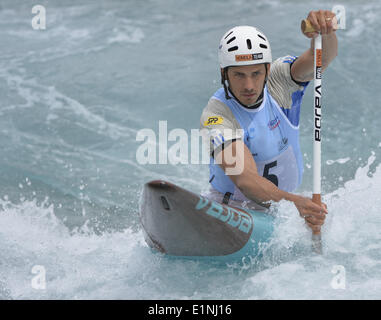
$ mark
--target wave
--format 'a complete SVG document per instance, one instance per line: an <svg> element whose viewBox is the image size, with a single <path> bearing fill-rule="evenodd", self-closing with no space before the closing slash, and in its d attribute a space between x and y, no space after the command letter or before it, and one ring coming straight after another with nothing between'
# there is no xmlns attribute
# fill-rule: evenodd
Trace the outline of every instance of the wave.
<svg viewBox="0 0 381 320"><path fill-rule="evenodd" d="M55 207L47 201L38 203L35 199L13 204L6 198L0 199L0 295L7 299L163 299L182 298L189 299L224 298L226 291L238 298L300 298L302 293L311 298L324 297L334 297L337 292L333 289L327 293L328 281L321 283L321 279L329 279L333 276L330 271L333 265L343 265L349 270L359 270L358 274L351 274L354 283L366 274L365 278L370 290L371 278L378 278L381 259L379 254L381 247L379 229L381 225L380 211L381 205L381 171L379 165L374 175L369 175L369 168L376 159L372 154L366 166L358 169L354 179L345 183L344 187L324 196L329 212L323 231L324 255L320 257L310 252L310 232L291 203L281 202L279 208L281 222L277 227L273 241L264 258L248 268L235 266L219 269L193 261L169 261L159 254L153 254L145 244L142 232L127 228L121 232L109 232L98 235L86 225L70 231L55 215ZM46 271L46 290L39 290L32 288L32 281L35 276L32 272L33 266L43 266ZM361 289L362 295L372 297L375 292L379 293L381 289L372 289L368 296L366 290ZM351 298L351 290L342 295ZM203 284L208 279L209 287L205 288Z"/></svg>

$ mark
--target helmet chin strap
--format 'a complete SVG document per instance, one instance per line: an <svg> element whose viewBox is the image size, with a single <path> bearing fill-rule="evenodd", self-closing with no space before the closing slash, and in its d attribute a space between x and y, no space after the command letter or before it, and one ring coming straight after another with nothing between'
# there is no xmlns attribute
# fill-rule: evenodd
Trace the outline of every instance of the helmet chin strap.
<svg viewBox="0 0 381 320"><path fill-rule="evenodd" d="M267 79L265 79L264 85L261 93L256 102L250 105L243 105L246 106L248 108L254 109L257 108L262 104L263 100L264 92L264 88L266 84Z"/></svg>
<svg viewBox="0 0 381 320"><path fill-rule="evenodd" d="M228 75L227 76L227 71L228 67L224 68L223 73L221 78L221 82L224 88L225 93L225 97L228 101L231 97L228 92L243 106L247 108L253 109L257 108L262 104L264 95L264 89L267 82L268 77L267 72L267 65L268 63L265 64L266 73L262 91L256 102L250 105L245 105L243 104L238 100L230 89ZM225 85L227 81L228 85Z"/></svg>

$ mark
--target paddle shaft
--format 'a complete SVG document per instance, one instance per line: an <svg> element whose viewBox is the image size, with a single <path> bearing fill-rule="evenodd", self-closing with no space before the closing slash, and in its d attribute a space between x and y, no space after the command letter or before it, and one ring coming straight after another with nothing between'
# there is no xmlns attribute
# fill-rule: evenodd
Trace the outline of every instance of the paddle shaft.
<svg viewBox="0 0 381 320"><path fill-rule="evenodd" d="M322 98L322 38L320 33L318 36L314 38L314 131L313 154L313 194L312 201L321 206L321 142L322 138L321 133L322 106L321 102ZM314 250L318 253L322 253L321 233L314 231L312 237Z"/></svg>
<svg viewBox="0 0 381 320"><path fill-rule="evenodd" d="M321 105L322 97L322 37L320 33L314 38L314 118L313 163L313 194L312 201L321 206L321 142L322 138L321 134L322 104ZM322 253L322 247L321 232L314 232L312 234L313 248L316 253ZM304 19L301 23L301 29L303 33L308 33L317 32L308 19ZM333 29L336 30L339 28L337 19L334 16L332 20Z"/></svg>

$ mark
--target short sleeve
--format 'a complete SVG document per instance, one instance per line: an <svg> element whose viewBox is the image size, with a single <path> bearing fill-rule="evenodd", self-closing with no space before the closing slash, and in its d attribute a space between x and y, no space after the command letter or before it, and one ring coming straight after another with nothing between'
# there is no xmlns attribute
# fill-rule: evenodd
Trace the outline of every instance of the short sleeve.
<svg viewBox="0 0 381 320"><path fill-rule="evenodd" d="M222 102L214 98L211 98L202 113L200 121L200 128L203 134L207 135L209 142L209 148L211 156L215 155L230 143L239 139L243 139L243 131L231 111L229 107Z"/></svg>
<svg viewBox="0 0 381 320"><path fill-rule="evenodd" d="M271 65L270 73L268 81L268 89L273 98L278 102L279 106L285 109L290 109L292 106L292 96L295 92L300 91L304 91L309 82L305 82L301 83L296 81L292 79L291 72L291 67L293 62L298 58L295 56L285 56L274 61Z"/></svg>
<svg viewBox="0 0 381 320"><path fill-rule="evenodd" d="M291 75L291 67L298 57L295 56L285 56L274 61L271 65L270 73L267 84L269 93L282 109L282 110L293 126L298 126L299 124L301 103L307 86L309 82L296 82Z"/></svg>

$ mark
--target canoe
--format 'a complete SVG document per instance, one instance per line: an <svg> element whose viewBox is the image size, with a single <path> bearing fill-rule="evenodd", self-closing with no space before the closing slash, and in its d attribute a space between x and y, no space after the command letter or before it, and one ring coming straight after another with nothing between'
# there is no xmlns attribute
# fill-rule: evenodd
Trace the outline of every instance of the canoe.
<svg viewBox="0 0 381 320"><path fill-rule="evenodd" d="M192 259L206 259L226 261L241 259L247 256L254 257L261 257L262 250L270 240L274 229L274 217L264 212L256 211L240 207L234 207L219 203L163 180L155 180L145 183L140 205L140 219L146 241L149 247L168 256Z"/></svg>

